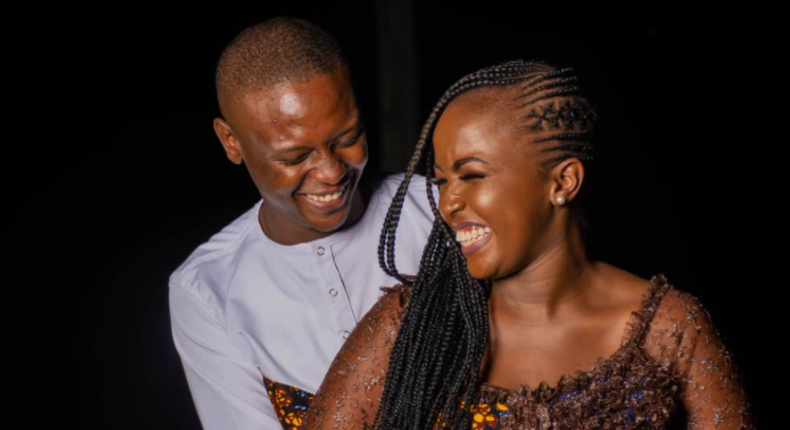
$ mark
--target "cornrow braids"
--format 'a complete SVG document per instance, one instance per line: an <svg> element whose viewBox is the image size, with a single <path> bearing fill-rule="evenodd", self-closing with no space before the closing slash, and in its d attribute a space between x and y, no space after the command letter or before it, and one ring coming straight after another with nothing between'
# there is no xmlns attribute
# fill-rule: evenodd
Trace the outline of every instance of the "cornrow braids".
<svg viewBox="0 0 790 430"><path fill-rule="evenodd" d="M467 269L466 262L451 228L443 221L432 191L434 154L429 139L441 114L451 101L466 92L481 88L501 88L515 91L512 107L523 112L519 129L536 136L532 143L541 146L547 165L575 156L586 163L592 161L591 131L597 117L593 106L582 97L578 81L570 68L559 69L546 63L515 60L482 69L461 78L444 93L431 112L423 128L401 184L389 208L381 234L378 252L380 266L388 274L410 288L410 298L391 355L381 402L373 423L374 429L429 429L435 426L465 429L470 427L472 418L467 406L478 403L480 383L479 371L489 335L488 302L492 286L492 280L473 278ZM416 276L401 276L395 265L395 237L408 185L423 155L425 151L427 194L435 219Z"/></svg>

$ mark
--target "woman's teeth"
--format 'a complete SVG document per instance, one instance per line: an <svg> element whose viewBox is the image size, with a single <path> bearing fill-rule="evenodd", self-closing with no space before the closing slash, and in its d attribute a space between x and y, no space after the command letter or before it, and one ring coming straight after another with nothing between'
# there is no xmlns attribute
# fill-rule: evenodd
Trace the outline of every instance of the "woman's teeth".
<svg viewBox="0 0 790 430"><path fill-rule="evenodd" d="M479 240L491 232L491 229L488 227L481 228L476 227L462 231L456 233L456 240L461 243L461 245L465 247Z"/></svg>
<svg viewBox="0 0 790 430"><path fill-rule="evenodd" d="M319 202L327 202L339 199L343 194L346 188L344 188L339 191L333 194L329 195L321 196L309 194L305 194L306 197Z"/></svg>

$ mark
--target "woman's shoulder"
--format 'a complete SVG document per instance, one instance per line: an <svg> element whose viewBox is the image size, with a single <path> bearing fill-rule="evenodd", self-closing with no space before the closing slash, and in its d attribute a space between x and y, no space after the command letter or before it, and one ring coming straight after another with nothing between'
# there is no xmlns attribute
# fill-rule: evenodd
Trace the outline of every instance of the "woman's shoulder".
<svg viewBox="0 0 790 430"><path fill-rule="evenodd" d="M669 282L665 275L657 274L652 278L654 298L644 309L647 319L644 323L644 336L641 343L646 350L661 363L671 364L678 369L688 369L694 355L706 350L710 357L719 356L730 360L722 337L707 308L698 296Z"/></svg>
<svg viewBox="0 0 790 430"><path fill-rule="evenodd" d="M407 306L411 290L411 287L402 283L399 283L392 286L381 286L380 289L383 293L378 300L374 307L379 313L390 312L395 312L402 315L405 311ZM416 277L408 275L401 275L408 280L412 280Z"/></svg>
<svg viewBox="0 0 790 430"><path fill-rule="evenodd" d="M710 323L710 316L706 308L698 296L670 282L662 272L652 277L651 281L656 291L655 318L659 320L669 320L680 326L682 322L691 323L698 325L702 323Z"/></svg>
<svg viewBox="0 0 790 430"><path fill-rule="evenodd" d="M652 317L654 310L685 309L693 312L702 307L698 298L692 294L676 286L665 273L661 272L656 273L649 277L645 278L620 268L604 263L598 263L600 290L607 292L605 304L609 305L613 303L622 304L624 308L638 309L646 317Z"/></svg>
<svg viewBox="0 0 790 430"><path fill-rule="evenodd" d="M714 330L709 314L698 297L682 288L677 287L673 281L663 272L657 272L647 279L611 265L601 264L604 283L611 293L605 301L609 303L618 303L622 309L621 314L629 323L630 329L628 339L637 339L637 343L664 343L682 336L688 337L695 335L691 332L696 328Z"/></svg>
<svg viewBox="0 0 790 430"><path fill-rule="evenodd" d="M628 281L620 284L629 286L622 288L622 295L627 298L630 307L635 307L639 322L643 324L645 329L660 326L667 331L669 326L679 329L692 320L699 322L700 317L708 316L707 311L698 297L682 288L678 288L668 277L665 273L661 272L652 275L648 280L623 271L628 275L622 278Z"/></svg>
<svg viewBox="0 0 790 430"><path fill-rule="evenodd" d="M410 291L410 287L400 283L392 286L383 286L379 287L383 293L374 304L364 315L352 331L344 345L344 350L352 349L358 352L373 348L379 352L382 348L387 349L394 345L407 305Z"/></svg>

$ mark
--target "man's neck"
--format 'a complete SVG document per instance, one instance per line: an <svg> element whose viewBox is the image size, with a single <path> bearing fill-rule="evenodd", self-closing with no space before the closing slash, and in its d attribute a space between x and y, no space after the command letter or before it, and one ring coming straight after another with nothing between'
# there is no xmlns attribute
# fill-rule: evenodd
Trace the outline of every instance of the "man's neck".
<svg viewBox="0 0 790 430"><path fill-rule="evenodd" d="M258 213L258 221L260 227L268 238L277 243L283 245L294 245L324 238L351 227L359 221L365 213L369 199L364 197L361 187L357 187L352 198L351 206L349 214L343 224L338 228L332 231L325 232L309 228L295 223L286 219L279 214L266 210L266 201L263 202Z"/></svg>

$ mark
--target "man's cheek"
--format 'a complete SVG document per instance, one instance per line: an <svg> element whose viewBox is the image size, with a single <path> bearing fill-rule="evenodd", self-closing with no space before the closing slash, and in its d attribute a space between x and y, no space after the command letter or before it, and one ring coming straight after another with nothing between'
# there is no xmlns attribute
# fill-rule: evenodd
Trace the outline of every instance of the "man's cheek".
<svg viewBox="0 0 790 430"><path fill-rule="evenodd" d="M357 168L361 170L366 166L368 159L368 153L365 147L365 151L364 149L361 154L359 154L357 159L355 163L354 164Z"/></svg>

